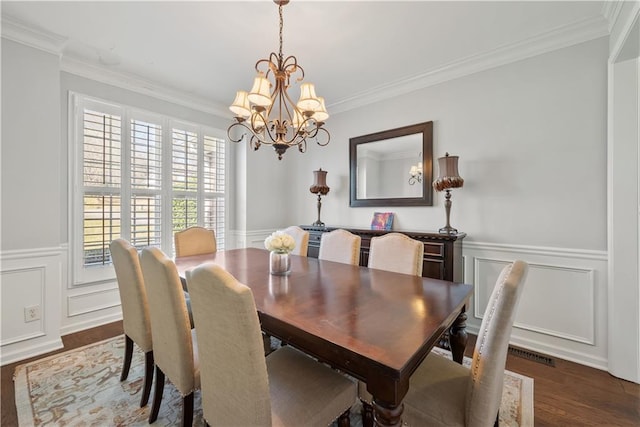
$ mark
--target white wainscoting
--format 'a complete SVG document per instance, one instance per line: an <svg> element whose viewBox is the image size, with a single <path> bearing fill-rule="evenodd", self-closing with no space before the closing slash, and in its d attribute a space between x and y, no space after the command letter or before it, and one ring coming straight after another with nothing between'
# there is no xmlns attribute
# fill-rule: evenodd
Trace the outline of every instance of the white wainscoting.
<svg viewBox="0 0 640 427"><path fill-rule="evenodd" d="M61 318L61 334L65 335L123 319L122 318L118 286L115 280L79 285L74 285L70 277L71 266L68 258L69 254L68 245L63 245L66 269L63 283L65 284L62 290L62 304L63 310Z"/></svg>
<svg viewBox="0 0 640 427"><path fill-rule="evenodd" d="M60 306L62 282L63 257L61 248L40 248L31 250L4 251L0 253L1 271L0 305L1 309L1 364L5 365L32 356L62 348L60 329ZM25 307L38 307L40 319L27 322L25 318Z"/></svg>
<svg viewBox="0 0 640 427"><path fill-rule="evenodd" d="M239 248L252 247L264 249L264 241L269 235L275 231L275 229L266 229L264 230L251 230L247 231L239 230L231 230L229 234L230 240L233 240L233 246L228 248Z"/></svg>
<svg viewBox="0 0 640 427"><path fill-rule="evenodd" d="M607 306L606 302L607 288L607 253L603 251L592 251L558 248L532 247L513 245L491 244L465 241L463 247L465 282L474 285L474 295L468 311L468 331L475 334L479 330L486 305L501 269L510 262L520 259L529 263L529 271L517 313L511 338L511 344L600 369L607 370Z"/></svg>

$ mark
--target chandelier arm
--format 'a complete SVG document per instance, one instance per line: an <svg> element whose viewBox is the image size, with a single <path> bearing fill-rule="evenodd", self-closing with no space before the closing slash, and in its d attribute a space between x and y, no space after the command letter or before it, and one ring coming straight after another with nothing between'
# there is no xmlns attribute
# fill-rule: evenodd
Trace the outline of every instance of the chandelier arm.
<svg viewBox="0 0 640 427"><path fill-rule="evenodd" d="M257 137L257 135L253 134L250 139L249 144L250 142L250 147L255 151L256 151L260 148L261 144L261 142L260 138Z"/></svg>
<svg viewBox="0 0 640 427"><path fill-rule="evenodd" d="M307 142L306 137L304 137L296 144L300 153L305 153L307 148Z"/></svg>
<svg viewBox="0 0 640 427"><path fill-rule="evenodd" d="M288 77L299 71L301 76L297 78L296 81L301 81L305 78L304 68L298 64L296 56L291 55L284 59L281 66L282 70L286 72Z"/></svg>
<svg viewBox="0 0 640 427"><path fill-rule="evenodd" d="M265 74L266 79L274 70L275 65L273 62L273 57L277 58L276 53L272 52L269 57L270 58L261 59L256 62L255 67L256 72ZM264 70L261 69L263 64L266 64L264 68L266 69Z"/></svg>
<svg viewBox="0 0 640 427"><path fill-rule="evenodd" d="M320 146L326 146L330 141L331 136L330 135L329 131L323 127L318 126L315 133L314 138L316 139L316 143ZM326 135L326 142L320 142L318 139L318 134L320 131L324 132Z"/></svg>
<svg viewBox="0 0 640 427"><path fill-rule="evenodd" d="M229 138L230 141L233 142L238 143L242 141L247 134L245 133L241 133L239 138L235 139L232 135L231 131L238 126L248 130L251 132L253 131L243 122L236 121L229 126L227 130L227 134Z"/></svg>

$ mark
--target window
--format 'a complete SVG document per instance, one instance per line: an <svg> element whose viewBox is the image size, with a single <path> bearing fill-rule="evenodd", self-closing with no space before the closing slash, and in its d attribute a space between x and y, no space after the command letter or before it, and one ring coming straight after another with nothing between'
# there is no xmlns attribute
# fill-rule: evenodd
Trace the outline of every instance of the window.
<svg viewBox="0 0 640 427"><path fill-rule="evenodd" d="M218 247L224 249L226 226L226 144L223 131L206 128L159 115L101 101L76 94L71 94L72 153L70 181L73 185L70 230L71 234L74 283L86 283L113 278L109 248L111 240L121 237L127 239L136 247L159 246L167 253L172 253L174 232L197 225L215 230Z"/></svg>

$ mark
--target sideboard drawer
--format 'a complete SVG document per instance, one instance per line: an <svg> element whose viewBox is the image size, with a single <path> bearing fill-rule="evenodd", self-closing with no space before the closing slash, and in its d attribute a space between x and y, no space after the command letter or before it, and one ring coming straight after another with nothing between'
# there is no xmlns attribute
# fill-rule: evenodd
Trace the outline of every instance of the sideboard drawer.
<svg viewBox="0 0 640 427"><path fill-rule="evenodd" d="M444 257L445 251L444 252L445 245L441 243L431 243L425 242L424 245L424 254L427 255L433 255L437 256Z"/></svg>

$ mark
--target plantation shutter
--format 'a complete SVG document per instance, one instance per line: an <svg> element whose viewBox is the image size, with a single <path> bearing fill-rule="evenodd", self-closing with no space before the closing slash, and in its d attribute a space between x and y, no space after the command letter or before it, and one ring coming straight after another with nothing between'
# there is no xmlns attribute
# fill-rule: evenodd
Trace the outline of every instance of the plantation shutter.
<svg viewBox="0 0 640 427"><path fill-rule="evenodd" d="M198 224L197 196L198 184L198 159L197 134L186 130L174 129L172 131L172 188L173 192L172 203L172 228L173 232L179 231Z"/></svg>
<svg viewBox="0 0 640 427"><path fill-rule="evenodd" d="M132 119L131 124L131 149L130 153L131 185L131 244L139 249L148 246L161 246L162 240L161 225L162 203L162 126L140 120Z"/></svg>
<svg viewBox="0 0 640 427"><path fill-rule="evenodd" d="M204 137L204 171L203 175L204 187L204 201L203 205L204 213L204 227L215 230L217 239L217 243L218 249L224 249L225 211L225 192L226 188L225 175L225 140L206 135Z"/></svg>
<svg viewBox="0 0 640 427"><path fill-rule="evenodd" d="M83 110L83 137L82 162L83 205L82 211L83 221L83 262L85 266L106 264L110 262L109 244L114 239L120 237L121 217L121 201L120 197L122 164L121 141L122 129L120 116L87 109Z"/></svg>

